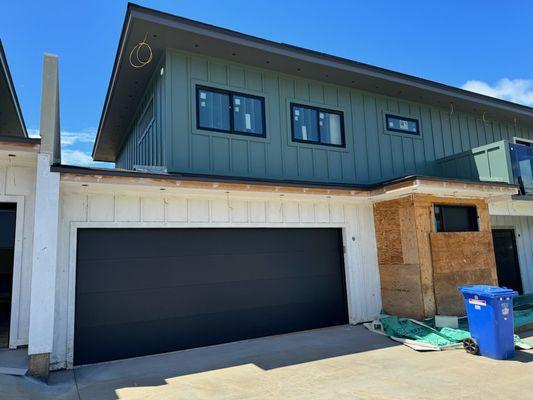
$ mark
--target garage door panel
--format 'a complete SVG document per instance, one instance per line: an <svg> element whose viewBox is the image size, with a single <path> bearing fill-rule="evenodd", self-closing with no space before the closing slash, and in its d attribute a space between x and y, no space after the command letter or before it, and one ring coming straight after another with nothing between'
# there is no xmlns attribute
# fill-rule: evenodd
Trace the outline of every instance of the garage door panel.
<svg viewBox="0 0 533 400"><path fill-rule="evenodd" d="M347 323L347 315L340 229L191 229L79 229L76 279L75 364L89 363L170 351L274 334ZM116 241L118 246L109 246Z"/></svg>
<svg viewBox="0 0 533 400"><path fill-rule="evenodd" d="M303 330L312 329L346 323L345 317L339 317L337 321L333 321L327 316L331 309L331 305L325 304L318 307L311 308L306 304L291 304L259 309L243 309L238 312L216 313L205 315L197 315L166 320L157 320L143 321L127 324L117 324L106 326L105 331L97 327L86 329L78 339L91 345L85 347L77 353L77 357L86 363L90 363L102 361L100 355L103 347L117 359L133 357L148 354L155 354L224 343L240 340L244 338L254 338ZM176 344L176 335L182 339ZM253 320L253 324L243 323ZM142 352L138 347L142 342ZM117 341L117 336L123 340Z"/></svg>
<svg viewBox="0 0 533 400"><path fill-rule="evenodd" d="M93 325L135 321L145 318L148 314L150 319L163 319L214 312L221 312L241 309L251 307L264 307L290 303L306 302L310 299L317 303L331 301L342 288L342 284L336 275L323 275L314 277L298 277L293 280L281 279L231 282L215 285L187 286L159 288L140 291L108 292L104 293L98 292L79 295L79 312L85 315L92 315L88 320ZM341 309L343 304L339 303Z"/></svg>
<svg viewBox="0 0 533 400"><path fill-rule="evenodd" d="M200 253L204 255L268 253L272 251L272 242L276 242L276 251L288 253L302 251L319 253L325 250L334 251L337 245L329 240L331 236L327 229L252 229L262 232L260 238L256 235L247 236L242 234L240 229L210 228L186 229L171 229L167 228L151 229L151 239L147 241L142 229L85 229L84 240L91 240L91 247L100 249L97 253L89 248L79 249L78 254L78 259L94 260L99 259L108 259L110 255L122 255L129 258L175 257L174 249L178 241L182 256L195 256ZM297 235L293 235L290 231L300 231ZM138 246L131 246L134 241Z"/></svg>
<svg viewBox="0 0 533 400"><path fill-rule="evenodd" d="M242 280L295 278L305 276L319 276L331 273L330 263L332 259L339 259L338 248L336 252L323 253L311 256L302 253L290 254L273 253L256 255L204 256L200 257L196 256L166 258L127 260L123 268L117 268L118 260L80 261L81 271L78 276L80 280L78 288L80 293L128 290L158 288L161 284L161 277L165 276L165 283L178 282L180 286L221 283L235 280L235 276ZM307 263L302 262L303 255L307 258ZM221 258L225 266L221 269ZM151 274L147 274L147 268L151 270ZM286 264L291 264L291 268L287 268ZM123 276L126 270L128 276Z"/></svg>

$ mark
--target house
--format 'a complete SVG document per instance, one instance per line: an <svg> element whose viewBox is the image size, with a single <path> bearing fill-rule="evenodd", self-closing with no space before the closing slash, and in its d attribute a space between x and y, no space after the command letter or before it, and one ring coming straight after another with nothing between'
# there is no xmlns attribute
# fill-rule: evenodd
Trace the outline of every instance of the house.
<svg viewBox="0 0 533 400"><path fill-rule="evenodd" d="M57 57L45 56L41 126L42 144L32 144L35 187L28 235L33 234L31 257L14 269L32 271L23 282L30 289L12 303L19 317L19 345L28 345L32 373L46 377L47 370L203 346L275 334L371 320L384 308L387 312L420 318L437 314L454 315L465 311L456 286L476 283L521 282L524 291L533 291L533 264L530 239L532 204L528 199L527 154L514 163L511 152L533 139L533 109L346 59L262 39L129 4L93 152L94 160L115 162L115 169L77 167L60 164ZM509 257L509 240L514 244L517 257Z"/></svg>

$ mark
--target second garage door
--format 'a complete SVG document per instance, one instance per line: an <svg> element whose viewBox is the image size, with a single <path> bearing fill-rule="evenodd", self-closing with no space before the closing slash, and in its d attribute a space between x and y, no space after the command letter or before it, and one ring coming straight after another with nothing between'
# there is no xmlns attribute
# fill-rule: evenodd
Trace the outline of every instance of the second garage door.
<svg viewBox="0 0 533 400"><path fill-rule="evenodd" d="M139 356L347 323L346 293L342 252L341 230L337 229L236 229L188 229L79 229L78 234L77 257L74 361L77 365Z"/></svg>

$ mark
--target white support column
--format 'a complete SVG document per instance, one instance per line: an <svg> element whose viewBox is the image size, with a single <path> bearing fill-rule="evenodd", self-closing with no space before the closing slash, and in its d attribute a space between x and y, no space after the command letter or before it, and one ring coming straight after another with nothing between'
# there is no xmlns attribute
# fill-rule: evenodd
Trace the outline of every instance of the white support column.
<svg viewBox="0 0 533 400"><path fill-rule="evenodd" d="M32 266L30 316L29 327L29 343L28 352L32 361L37 359L41 364L45 358L45 364L49 362L49 355L52 351L53 346L54 326L55 295L57 260L57 247L58 233L60 175L50 171L50 160L48 154L39 154L37 162L34 232L34 244ZM42 376L42 371L36 374ZM36 355L43 355L45 356L32 357ZM44 369L50 367L46 365Z"/></svg>
<svg viewBox="0 0 533 400"><path fill-rule="evenodd" d="M60 148L59 117L59 106L58 59L56 55L44 55L43 70L41 115L40 124L41 146L37 161L35 197L34 235L32 265L28 353L30 357L30 374L43 380L48 380L50 358L53 348L55 308L55 290L56 286L59 209L60 174L51 172L50 166L61 161Z"/></svg>

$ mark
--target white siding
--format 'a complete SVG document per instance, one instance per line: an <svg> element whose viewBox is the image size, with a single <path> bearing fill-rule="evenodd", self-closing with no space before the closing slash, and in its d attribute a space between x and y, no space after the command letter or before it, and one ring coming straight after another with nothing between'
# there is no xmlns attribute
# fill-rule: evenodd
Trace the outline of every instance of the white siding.
<svg viewBox="0 0 533 400"><path fill-rule="evenodd" d="M345 260L350 322L355 323L371 320L380 313L381 301L372 205L368 201L311 196L272 195L263 193L235 192L231 194L215 190L196 192L180 188L162 191L144 186L110 189L108 184L91 184L89 188L83 188L79 185L63 183L61 193L58 265L58 276L54 347L52 361L54 369L71 365L73 346L76 234L78 228L91 227L232 227L338 227L343 229L343 239L345 247Z"/></svg>
<svg viewBox="0 0 533 400"><path fill-rule="evenodd" d="M16 238L15 249L15 258L13 288L13 302L10 346L28 345L29 312L30 308L30 293L33 243L33 226L35 202L34 198L35 186L35 155L30 155L17 152L17 157L8 157L6 153L0 151L0 202L18 202L17 218L22 217L20 238ZM17 261L17 256L20 262Z"/></svg>
<svg viewBox="0 0 533 400"><path fill-rule="evenodd" d="M514 228L515 232L517 248L523 287L525 293L529 293L533 292L533 217L529 216L491 216L491 221L493 228Z"/></svg>

